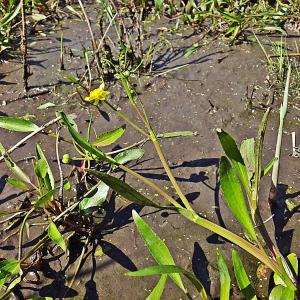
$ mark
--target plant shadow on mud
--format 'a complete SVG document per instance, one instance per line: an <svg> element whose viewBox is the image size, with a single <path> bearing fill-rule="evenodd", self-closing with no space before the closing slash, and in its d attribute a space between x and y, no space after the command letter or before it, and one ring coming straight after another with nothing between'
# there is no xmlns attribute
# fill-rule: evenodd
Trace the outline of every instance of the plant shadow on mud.
<svg viewBox="0 0 300 300"><path fill-rule="evenodd" d="M284 184L280 184L278 187L278 201L276 206L272 210L272 214L274 214L273 220L275 228L275 237L278 247L283 254L283 255L287 255L290 251L294 233L294 229L283 230L294 215L300 213L300 205L295 206L290 209L287 208L287 200L296 198L300 195L300 191L295 192L291 193L288 192L288 186Z"/></svg>

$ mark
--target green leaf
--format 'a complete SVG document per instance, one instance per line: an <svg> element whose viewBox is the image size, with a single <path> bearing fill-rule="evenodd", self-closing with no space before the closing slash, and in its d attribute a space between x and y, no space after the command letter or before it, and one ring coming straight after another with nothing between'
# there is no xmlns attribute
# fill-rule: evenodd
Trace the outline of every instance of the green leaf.
<svg viewBox="0 0 300 300"><path fill-rule="evenodd" d="M44 178L44 182L47 189L49 191L53 189L54 189L55 185L55 181L53 173L41 147L39 144L36 144L36 152L38 159L41 159L45 161L47 166L46 175L42 178Z"/></svg>
<svg viewBox="0 0 300 300"><path fill-rule="evenodd" d="M137 160L141 158L144 154L144 150L139 148L135 148L137 149L132 149L126 150L118 154L114 157L114 160L119 164L124 164L133 160Z"/></svg>
<svg viewBox="0 0 300 300"><path fill-rule="evenodd" d="M92 211L93 209L97 208L106 200L109 189L109 186L102 182L100 182L94 186L84 197L81 201L79 205L79 209L84 213L88 213Z"/></svg>
<svg viewBox="0 0 300 300"><path fill-rule="evenodd" d="M6 179L7 183L8 183L17 188L23 190L28 190L28 187L23 181L9 177Z"/></svg>
<svg viewBox="0 0 300 300"><path fill-rule="evenodd" d="M163 293L167 277L167 275L163 274L162 274L159 281L156 286L155 286L150 294L146 299L147 300L160 300L161 297Z"/></svg>
<svg viewBox="0 0 300 300"><path fill-rule="evenodd" d="M159 134L158 133L157 138L172 138L181 137L194 136L198 134L196 132L188 131L179 131L177 132L169 132L161 134Z"/></svg>
<svg viewBox="0 0 300 300"><path fill-rule="evenodd" d="M35 13L31 15L32 19L36 21L40 21L46 19L47 17L43 14L37 13Z"/></svg>
<svg viewBox="0 0 300 300"><path fill-rule="evenodd" d="M8 130L22 132L31 132L36 130L40 128L39 127L30 121L19 118L10 117L0 116L0 127Z"/></svg>
<svg viewBox="0 0 300 300"><path fill-rule="evenodd" d="M117 141L124 133L126 128L126 125L124 125L120 127L115 129L101 134L97 136L97 138L93 141L93 145L98 147L102 147L110 145Z"/></svg>
<svg viewBox="0 0 300 300"><path fill-rule="evenodd" d="M236 250L232 250L232 258L234 269L235 276L238 284L239 288L243 294L246 300L257 300L255 293L248 276L245 270L241 260Z"/></svg>
<svg viewBox="0 0 300 300"><path fill-rule="evenodd" d="M48 167L47 162L43 159L39 159L36 164L35 167L35 174L42 179L44 179L47 173Z"/></svg>
<svg viewBox="0 0 300 300"><path fill-rule="evenodd" d="M45 103L37 107L38 110L42 110L46 109L50 107L55 107L56 105L55 104L51 102L46 102L48 103Z"/></svg>
<svg viewBox="0 0 300 300"><path fill-rule="evenodd" d="M34 207L37 208L42 205L49 201L52 197L54 193L55 190L51 190L45 194L37 200L34 203Z"/></svg>
<svg viewBox="0 0 300 300"><path fill-rule="evenodd" d="M230 298L230 275L227 267L226 262L221 252L217 251L218 266L220 277L220 300L229 300Z"/></svg>
<svg viewBox="0 0 300 300"><path fill-rule="evenodd" d="M65 252L67 251L67 247L62 235L61 234L58 229L55 223L51 222L48 229L48 237L53 241Z"/></svg>
<svg viewBox="0 0 300 300"><path fill-rule="evenodd" d="M18 260L12 259L5 259L7 260L0 261L0 289L11 276L16 275L20 272L20 263Z"/></svg>
<svg viewBox="0 0 300 300"><path fill-rule="evenodd" d="M153 266L145 268L141 270L126 273L126 275L131 276L146 276L162 274L168 274L169 276L173 275L177 275L181 274L185 275L196 288L203 300L204 299L212 299L207 294L202 284L195 275L190 272L189 272L182 268L174 265L161 265L157 266Z"/></svg>
<svg viewBox="0 0 300 300"><path fill-rule="evenodd" d="M163 9L164 0L154 0L155 6L155 10L157 11L161 11L162 7Z"/></svg>
<svg viewBox="0 0 300 300"><path fill-rule="evenodd" d="M71 188L71 184L69 180L65 180L63 184L63 186L64 190L69 191Z"/></svg>
<svg viewBox="0 0 300 300"><path fill-rule="evenodd" d="M291 289L287 287L280 285L278 285L273 288L269 296L269 300L294 300L294 291Z"/></svg>
<svg viewBox="0 0 300 300"><path fill-rule="evenodd" d="M10 155L6 153L4 148L2 144L0 142L0 151L1 153L4 157L4 159L9 170L14 174L21 180L26 183L31 184L31 181L28 175L24 172L22 170L13 160L10 156Z"/></svg>
<svg viewBox="0 0 300 300"><path fill-rule="evenodd" d="M161 207L152 202L152 201L141 194L127 184L121 180L108 174L93 170L89 169L85 170L91 174L95 175L97 177L116 192L117 193L126 199L134 203L141 205L156 207Z"/></svg>
<svg viewBox="0 0 300 300"><path fill-rule="evenodd" d="M243 160L245 164L248 176L249 182L250 184L254 171L255 173L255 142L254 138L250 138L250 139L243 140L240 147L240 152L242 156Z"/></svg>
<svg viewBox="0 0 300 300"><path fill-rule="evenodd" d="M142 218L138 214L134 209L132 212L133 219L141 236L145 242L148 249L151 254L158 264L163 265L175 265L173 258L168 248L164 242L160 238ZM170 274L171 279L173 280L176 285L186 293L186 290L179 274Z"/></svg>
<svg viewBox="0 0 300 300"><path fill-rule="evenodd" d="M269 161L265 167L262 172L261 177L265 176L272 168L274 164L277 159L278 158L273 158L273 159Z"/></svg>
<svg viewBox="0 0 300 300"><path fill-rule="evenodd" d="M223 12L221 12L221 15L228 20L236 23L241 23L242 21L242 19L238 16L231 13Z"/></svg>
<svg viewBox="0 0 300 300"><path fill-rule="evenodd" d="M223 149L226 155L229 159L231 162L237 173L239 178L243 184L244 187L248 195L250 189L248 180L248 176L246 167L240 152L234 140L229 134L224 131L220 129L217 129L217 133Z"/></svg>
<svg viewBox="0 0 300 300"><path fill-rule="evenodd" d="M62 112L58 114L61 116L63 122L67 127L72 137L77 144L92 154L94 154L98 159L109 162L110 163L114 163L114 160L113 160L105 155L105 153L104 153L95 147L93 146L76 131L70 122L67 116Z"/></svg>
<svg viewBox="0 0 300 300"><path fill-rule="evenodd" d="M252 238L253 240L257 240L257 239L254 227L248 212L240 182L237 177L234 170L229 161L226 157L222 156L220 160L219 172L220 176L220 182L223 193L227 203L230 209L236 218L243 227Z"/></svg>
<svg viewBox="0 0 300 300"><path fill-rule="evenodd" d="M290 253L286 258L286 259L289 263L293 270L296 275L298 276L298 259L296 254L294 253ZM282 279L278 274L274 273L274 277L273 275L275 285L281 285L286 286L285 282Z"/></svg>

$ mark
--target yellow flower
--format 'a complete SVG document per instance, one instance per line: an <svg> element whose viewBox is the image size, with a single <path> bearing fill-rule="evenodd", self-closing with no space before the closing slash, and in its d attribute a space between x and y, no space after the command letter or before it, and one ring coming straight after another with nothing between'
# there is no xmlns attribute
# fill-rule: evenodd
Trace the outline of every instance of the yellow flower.
<svg viewBox="0 0 300 300"><path fill-rule="evenodd" d="M89 96L84 98L85 101L93 102L94 105L98 105L99 101L104 101L110 93L111 92L107 91L104 90L105 86L104 82L102 83L101 83L100 87L91 91Z"/></svg>

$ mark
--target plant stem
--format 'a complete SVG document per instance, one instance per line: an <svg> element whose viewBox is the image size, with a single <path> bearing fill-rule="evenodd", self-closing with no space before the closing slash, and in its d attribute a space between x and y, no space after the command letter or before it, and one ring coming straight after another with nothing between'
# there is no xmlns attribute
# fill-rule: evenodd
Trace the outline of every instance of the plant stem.
<svg viewBox="0 0 300 300"><path fill-rule="evenodd" d="M168 201L176 207L178 208L182 208L182 206L178 203L170 196L165 192L164 192L162 188L161 188L157 185L151 181L147 179L141 175L123 165L118 165L118 167L122 170L135 177L150 187L162 196Z"/></svg>
<svg viewBox="0 0 300 300"><path fill-rule="evenodd" d="M189 203L187 199L181 190L176 180L173 175L169 166L165 158L160 145L157 139L152 139L154 145L162 164L170 180L178 195L182 201L185 207L189 210L193 211L193 209Z"/></svg>
<svg viewBox="0 0 300 300"><path fill-rule="evenodd" d="M102 101L106 104L120 117L123 119L130 125L138 131L143 135L150 139L151 139L150 135L147 133L141 128L137 125L124 114L111 104L105 100L106 101Z"/></svg>

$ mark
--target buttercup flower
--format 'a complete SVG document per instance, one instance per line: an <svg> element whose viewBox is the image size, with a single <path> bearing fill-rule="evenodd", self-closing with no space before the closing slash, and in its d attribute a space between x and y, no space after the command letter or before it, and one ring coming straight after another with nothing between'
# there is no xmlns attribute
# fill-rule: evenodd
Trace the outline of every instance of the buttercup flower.
<svg viewBox="0 0 300 300"><path fill-rule="evenodd" d="M89 102L93 102L94 105L98 105L99 101L104 101L110 93L111 92L107 91L104 90L105 86L104 82L102 83L101 83L100 87L91 91L89 96L84 98L84 100Z"/></svg>

